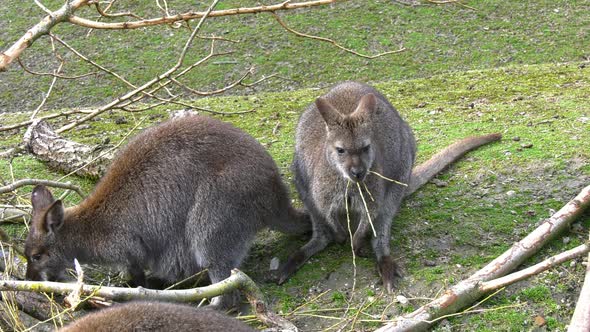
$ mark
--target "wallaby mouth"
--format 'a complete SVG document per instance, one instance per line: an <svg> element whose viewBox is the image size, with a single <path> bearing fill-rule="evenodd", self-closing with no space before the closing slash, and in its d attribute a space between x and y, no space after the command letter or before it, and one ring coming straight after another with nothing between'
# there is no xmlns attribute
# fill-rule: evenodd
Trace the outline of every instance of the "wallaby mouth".
<svg viewBox="0 0 590 332"><path fill-rule="evenodd" d="M349 170L348 175L349 179L355 182L363 182L367 174L367 170L365 168L359 167L353 167Z"/></svg>

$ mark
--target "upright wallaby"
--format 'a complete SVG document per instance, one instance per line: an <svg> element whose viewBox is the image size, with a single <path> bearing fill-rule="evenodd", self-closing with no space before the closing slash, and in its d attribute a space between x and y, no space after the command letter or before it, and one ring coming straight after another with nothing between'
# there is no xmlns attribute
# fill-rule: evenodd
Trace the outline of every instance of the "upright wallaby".
<svg viewBox="0 0 590 332"><path fill-rule="evenodd" d="M108 332L112 331L123 332L150 331L160 331L164 332L177 331L212 332L225 332L229 331L244 332L252 332L256 330L239 321L212 310L204 309L199 309L185 305L156 302L133 302L125 304L118 305L89 314L77 320L60 330L62 332L86 332L90 331L101 332Z"/></svg>
<svg viewBox="0 0 590 332"><path fill-rule="evenodd" d="M412 171L416 150L416 143L411 129L385 97L372 87L357 82L345 82L336 86L325 95L319 98L302 114L297 127L295 155L293 165L296 187L305 206L311 216L313 227L312 239L292 255L280 270L279 283L283 282L314 254L322 250L332 241L344 241L349 237L345 202L348 201L349 216L352 223L351 230L354 234L352 244L357 254L369 234L384 286L388 291L392 291L395 277L401 275L390 255L390 235L392 219L397 212L404 197L408 195L466 152L476 147L501 138L499 134L468 138L456 143L435 156L428 162ZM403 184L396 183L385 178L395 180Z"/></svg>
<svg viewBox="0 0 590 332"><path fill-rule="evenodd" d="M298 234L312 229L308 216L293 208L277 167L270 155L255 139L231 125L208 117L188 116L153 127L136 136L117 156L92 193L78 205L67 209L43 186L36 186L32 193L33 213L30 232L26 240L27 278L38 280L60 280L66 268L73 266L74 257L81 262L127 267L136 285L145 285L144 269L150 270L157 279L170 282L188 277L206 268L212 283L230 276L231 268L238 267L246 255L256 232L266 227L289 233ZM227 307L236 304L236 294L214 298L213 305Z"/></svg>

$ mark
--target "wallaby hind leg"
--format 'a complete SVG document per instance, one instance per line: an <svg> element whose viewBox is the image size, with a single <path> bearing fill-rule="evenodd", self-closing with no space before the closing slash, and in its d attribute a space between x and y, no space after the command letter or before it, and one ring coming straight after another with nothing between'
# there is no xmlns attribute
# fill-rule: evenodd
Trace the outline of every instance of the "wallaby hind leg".
<svg viewBox="0 0 590 332"><path fill-rule="evenodd" d="M322 250L331 242L332 238L330 230L322 226L314 225L315 227L311 240L301 248L294 253L290 255L286 263L280 268L278 284L282 284L293 274L312 256L316 253Z"/></svg>
<svg viewBox="0 0 590 332"><path fill-rule="evenodd" d="M391 224L388 219L388 217L378 216L374 222L377 233L377 237L372 238L371 243L377 259L377 267L383 283L384 288L390 293L392 293L396 283L402 276L401 271L390 255Z"/></svg>

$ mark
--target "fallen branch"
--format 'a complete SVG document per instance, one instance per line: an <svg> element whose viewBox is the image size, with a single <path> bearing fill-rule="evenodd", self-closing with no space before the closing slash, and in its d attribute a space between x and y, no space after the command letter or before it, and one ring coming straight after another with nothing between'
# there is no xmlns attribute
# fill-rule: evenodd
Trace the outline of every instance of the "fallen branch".
<svg viewBox="0 0 590 332"><path fill-rule="evenodd" d="M176 302L193 302L222 295L237 290L244 292L252 306L257 317L266 324L296 331L296 327L286 320L269 311L263 295L255 283L245 274L234 268L230 277L217 283L202 287L178 290L160 290L141 288L110 287L91 285L82 285L75 283L46 282L5 280L0 281L0 291L41 292L47 292L65 295L77 291L82 295L93 295L116 301L143 300L150 300Z"/></svg>
<svg viewBox="0 0 590 332"><path fill-rule="evenodd" d="M41 160L46 161L53 168L66 172L73 172L80 176L96 178L100 177L105 171L108 165L113 158L113 153L109 152L105 153L96 147L92 147L65 139L55 133L49 125L44 121L35 121L29 128L25 134L24 139L24 143L28 151ZM81 195L81 190L75 188L61 187L75 190Z"/></svg>
<svg viewBox="0 0 590 332"><path fill-rule="evenodd" d="M32 185L41 185L71 190L74 191L83 198L85 197L82 191L79 187L68 182L64 183L55 181L38 179L22 179L5 186L0 187L0 194L2 194L13 191L18 188L25 186Z"/></svg>
<svg viewBox="0 0 590 332"><path fill-rule="evenodd" d="M377 330L377 332L410 331L424 331L435 321L442 316L454 313L474 302L485 294L486 290L481 287L485 282L502 277L519 266L559 233L569 227L570 223L583 213L584 209L590 205L590 186L587 186L572 200L522 240L516 243L507 251L467 279L445 291L443 295L411 313L399 317Z"/></svg>
<svg viewBox="0 0 590 332"><path fill-rule="evenodd" d="M588 259L586 263L586 271L585 278L578 300L575 310L568 328L568 332L586 331L590 331L590 255L588 255Z"/></svg>

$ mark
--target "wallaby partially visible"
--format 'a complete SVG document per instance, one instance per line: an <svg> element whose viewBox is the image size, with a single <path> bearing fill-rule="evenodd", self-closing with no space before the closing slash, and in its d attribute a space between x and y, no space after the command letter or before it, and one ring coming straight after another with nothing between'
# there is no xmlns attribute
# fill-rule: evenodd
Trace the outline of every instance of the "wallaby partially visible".
<svg viewBox="0 0 590 332"><path fill-rule="evenodd" d="M89 314L75 321L61 329L60 332L79 332L100 331L109 332L114 331L121 332L154 331L171 332L169 331L220 332L234 331L239 332L252 332L256 330L238 320L209 309L199 309L185 305L157 302L133 302L125 304L118 305Z"/></svg>
<svg viewBox="0 0 590 332"><path fill-rule="evenodd" d="M312 239L292 255L280 270L279 283L283 282L314 254L322 250L332 241L342 242L349 238L346 201L352 225L351 230L354 234L351 244L358 254L366 239L370 236L378 267L384 286L391 293L395 279L401 275L390 254L391 224L404 197L410 194L451 163L469 150L500 138L499 134L468 138L452 145L412 172L416 151L416 143L411 129L385 97L369 85L353 82L345 82L338 85L307 108L299 120L296 135L296 145L293 166L296 187L305 206L311 216L313 227Z"/></svg>
<svg viewBox="0 0 590 332"><path fill-rule="evenodd" d="M179 281L207 268L211 282L218 282L230 276L231 269L240 266L257 232L266 227L293 234L299 234L311 229L309 217L292 207L287 189L272 158L255 139L230 124L202 116L186 116L151 128L136 136L117 156L92 193L78 205L67 209L43 186L36 186L32 193L33 216L25 247L27 259L27 278L37 280L57 280L63 278L66 267L72 267L75 257L79 262L127 267L135 285L146 285L144 270L150 270L155 278L167 282ZM236 294L214 298L213 305L226 308L236 304Z"/></svg>

